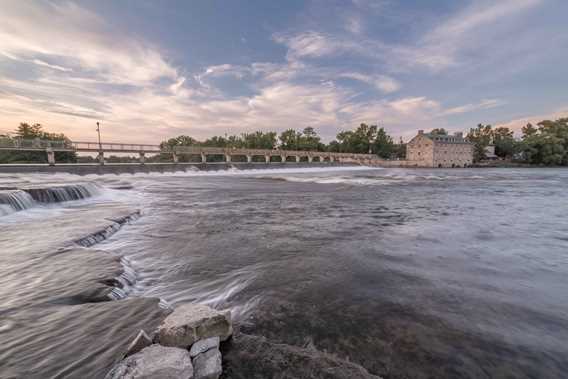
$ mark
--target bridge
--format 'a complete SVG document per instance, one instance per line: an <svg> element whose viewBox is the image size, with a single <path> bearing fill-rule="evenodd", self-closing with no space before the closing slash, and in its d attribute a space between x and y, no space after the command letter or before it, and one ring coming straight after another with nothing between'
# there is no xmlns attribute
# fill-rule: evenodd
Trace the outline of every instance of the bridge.
<svg viewBox="0 0 568 379"><path fill-rule="evenodd" d="M0 151L27 151L46 152L48 164L52 166L56 164L55 152L76 152L97 153L97 160L103 166L105 162L105 153L121 153L138 154L140 164L145 164L146 154L166 154L171 156L173 163L178 163L181 155L191 155L200 157L201 163L208 163L207 156L223 156L225 163L230 163L235 156L245 157L247 163L253 163L253 157L263 157L266 164L272 163L272 157L278 157L281 163L287 162L290 156L294 162L299 163L302 158L306 158L307 162L345 162L367 164L379 161L378 156L371 154L361 154L313 151L301 151L274 149L257 149L227 148L192 146L179 146L164 148L158 145L117 143L76 142L72 141L55 141L36 139L0 138Z"/></svg>

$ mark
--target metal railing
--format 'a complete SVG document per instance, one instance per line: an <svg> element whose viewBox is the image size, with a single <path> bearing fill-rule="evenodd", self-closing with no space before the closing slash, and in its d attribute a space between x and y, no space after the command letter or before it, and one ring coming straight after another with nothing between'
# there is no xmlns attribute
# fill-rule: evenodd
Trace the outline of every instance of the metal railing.
<svg viewBox="0 0 568 379"><path fill-rule="evenodd" d="M378 159L377 155L369 154L343 153L331 152L265 149L227 148L195 146L181 146L167 147L163 148L159 145L143 144L111 143L88 142L59 140L60 141L0 137L0 149L5 150L28 150L32 151L39 150L52 150L84 152L97 152L101 151L105 152L128 153L150 153L210 155L253 156L288 156L309 157L342 158L372 160Z"/></svg>

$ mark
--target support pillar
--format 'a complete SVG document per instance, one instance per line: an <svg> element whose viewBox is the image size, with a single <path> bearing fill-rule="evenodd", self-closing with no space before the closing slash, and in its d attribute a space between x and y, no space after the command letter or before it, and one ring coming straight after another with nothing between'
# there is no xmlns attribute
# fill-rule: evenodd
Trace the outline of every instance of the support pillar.
<svg viewBox="0 0 568 379"><path fill-rule="evenodd" d="M313 162L313 158L310 154L310 156L308 156L308 162L311 163Z"/></svg>
<svg viewBox="0 0 568 379"><path fill-rule="evenodd" d="M300 161L300 156L296 155L295 158L296 163L299 163Z"/></svg>
<svg viewBox="0 0 568 379"><path fill-rule="evenodd" d="M177 154L174 151L172 154L173 161L176 165L179 161L179 158Z"/></svg>
<svg viewBox="0 0 568 379"><path fill-rule="evenodd" d="M99 151L98 156L97 154L97 159L100 165L104 165L104 153L103 151Z"/></svg>
<svg viewBox="0 0 568 379"><path fill-rule="evenodd" d="M207 161L205 153L201 153L201 161L202 163L206 163Z"/></svg>
<svg viewBox="0 0 568 379"><path fill-rule="evenodd" d="M247 163L252 163L252 155L248 155L246 156L247 160Z"/></svg>
<svg viewBox="0 0 568 379"><path fill-rule="evenodd" d="M139 154L139 158L140 164L144 165L145 163L145 154L144 152L140 152Z"/></svg>
<svg viewBox="0 0 568 379"><path fill-rule="evenodd" d="M286 161L286 156L285 155L281 155L281 163L285 163Z"/></svg>
<svg viewBox="0 0 568 379"><path fill-rule="evenodd" d="M225 158L227 163L230 163L231 161L231 155L227 154L226 153Z"/></svg>
<svg viewBox="0 0 568 379"><path fill-rule="evenodd" d="M55 166L55 154L53 150L46 150L47 156L47 158L49 166Z"/></svg>
<svg viewBox="0 0 568 379"><path fill-rule="evenodd" d="M265 155L265 163L269 164L270 162L270 157L271 159L270 155Z"/></svg>

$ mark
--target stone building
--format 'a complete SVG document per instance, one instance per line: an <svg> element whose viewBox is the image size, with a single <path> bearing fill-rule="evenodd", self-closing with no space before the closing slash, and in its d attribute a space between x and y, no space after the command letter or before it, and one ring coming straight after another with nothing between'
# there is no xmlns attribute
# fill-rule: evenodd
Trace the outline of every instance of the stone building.
<svg viewBox="0 0 568 379"><path fill-rule="evenodd" d="M462 133L456 133L453 135L444 135L424 133L421 129L417 134L407 145L407 160L414 163L415 166L426 167L469 167L473 162L473 145L465 140Z"/></svg>

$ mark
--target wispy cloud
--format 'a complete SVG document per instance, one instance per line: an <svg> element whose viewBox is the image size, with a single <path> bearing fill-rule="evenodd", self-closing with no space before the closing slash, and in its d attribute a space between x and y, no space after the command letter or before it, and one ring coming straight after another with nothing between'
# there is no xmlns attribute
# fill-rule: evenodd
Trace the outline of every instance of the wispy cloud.
<svg viewBox="0 0 568 379"><path fill-rule="evenodd" d="M384 93L390 93L398 91L401 87L401 84L393 78L388 76L382 75L368 75L357 72L347 72L338 74L339 77L351 79L363 82L371 85L380 91Z"/></svg>
<svg viewBox="0 0 568 379"><path fill-rule="evenodd" d="M477 103L472 103L459 106L447 109L442 113L443 116L460 114L484 109L489 109L501 106L505 104L505 102L501 100L497 99L484 99Z"/></svg>
<svg viewBox="0 0 568 379"><path fill-rule="evenodd" d="M486 98L469 97L463 101L454 99L450 107L427 90L409 81L416 72L440 75L445 70L462 65L482 47L486 38L507 32L506 21L541 4L541 0L504 0L497 3L479 2L456 13L415 39L387 43L378 37L370 37L360 12L339 19L335 32L299 27L273 34L273 41L285 48L285 55L263 61L247 61L241 58L209 63L191 70L177 64L153 42L117 29L98 15L71 2L39 2L7 0L0 15L0 120L4 126L22 121L41 122L76 139L85 139L94 134L94 120L103 120L105 139L153 142L181 133L203 138L213 134L236 133L261 129L280 130L313 126L327 139L333 138L338 130L350 128L361 122L380 123L396 135L411 135L417 127L451 127L447 120L454 116L495 108L509 102L492 93ZM354 0L357 11L377 14L384 8L385 2ZM246 92L231 91L222 82L245 84Z"/></svg>

